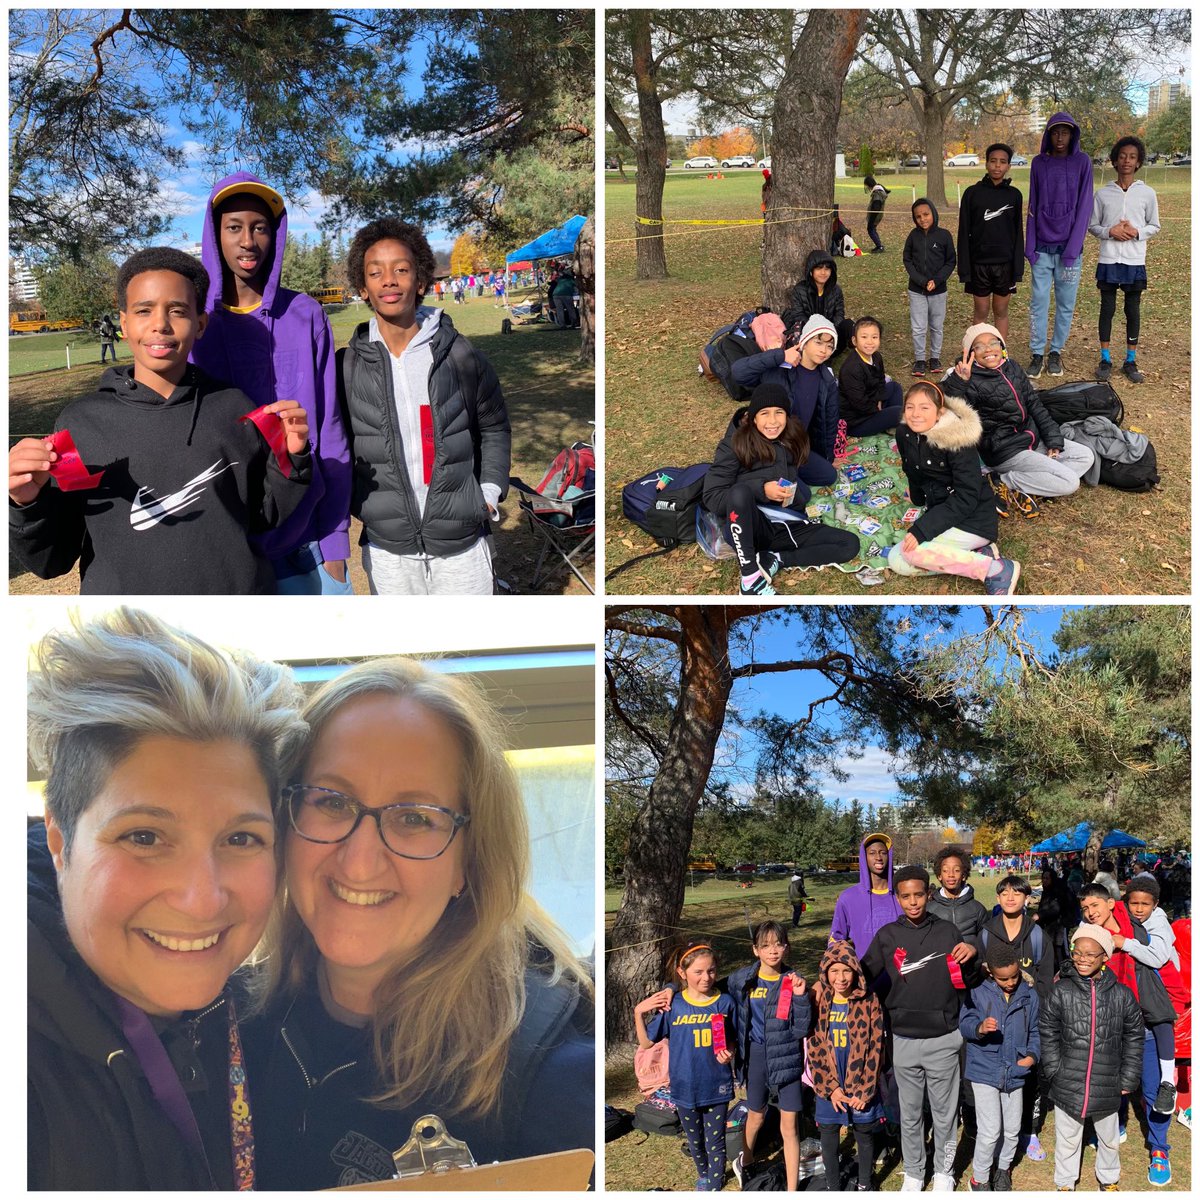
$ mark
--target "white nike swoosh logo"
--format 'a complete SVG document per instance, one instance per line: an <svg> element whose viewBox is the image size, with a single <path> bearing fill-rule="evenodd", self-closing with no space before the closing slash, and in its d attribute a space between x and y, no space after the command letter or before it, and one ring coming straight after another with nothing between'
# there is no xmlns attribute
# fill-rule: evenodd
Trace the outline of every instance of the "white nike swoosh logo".
<svg viewBox="0 0 1200 1200"><path fill-rule="evenodd" d="M1012 205L1007 205L998 210L994 211L985 209L983 220L988 221L998 216L1011 209Z"/></svg>
<svg viewBox="0 0 1200 1200"><path fill-rule="evenodd" d="M163 498L155 497L151 489L144 487L139 488L130 509L130 523L134 529L140 531L153 527L169 516L191 504L206 490L202 485L237 464L231 462L222 467L219 460L179 490Z"/></svg>
<svg viewBox="0 0 1200 1200"><path fill-rule="evenodd" d="M929 964L929 963L945 956L945 955L934 953L928 955L921 959L912 961L906 960L901 967L901 974L904 975L920 969Z"/></svg>

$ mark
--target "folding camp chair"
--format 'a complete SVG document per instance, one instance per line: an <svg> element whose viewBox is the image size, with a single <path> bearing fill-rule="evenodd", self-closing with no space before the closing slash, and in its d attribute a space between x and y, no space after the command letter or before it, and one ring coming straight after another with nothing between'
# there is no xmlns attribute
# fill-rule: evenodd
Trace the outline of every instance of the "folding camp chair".
<svg viewBox="0 0 1200 1200"><path fill-rule="evenodd" d="M530 587L535 590L548 579L557 564L553 562L543 571L548 556L552 550L593 595L594 587L576 565L595 548L595 462L593 446L588 442L577 442L557 455L539 486L533 487L516 477L510 477L510 488L517 493L521 510L528 516L531 529L542 543Z"/></svg>

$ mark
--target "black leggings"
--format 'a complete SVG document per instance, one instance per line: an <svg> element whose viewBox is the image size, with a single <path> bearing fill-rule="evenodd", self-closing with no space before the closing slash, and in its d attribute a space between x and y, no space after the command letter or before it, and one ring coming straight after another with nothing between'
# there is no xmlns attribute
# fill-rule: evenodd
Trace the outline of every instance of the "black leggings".
<svg viewBox="0 0 1200 1200"><path fill-rule="evenodd" d="M722 1103L715 1105L693 1109L677 1106L676 1110L689 1146L689 1150L700 1179L709 1181L713 1186L708 1190L719 1190L723 1187L726 1165L726 1123L728 1104Z"/></svg>
<svg viewBox="0 0 1200 1200"><path fill-rule="evenodd" d="M758 554L772 551L780 553L786 567L801 567L848 561L859 553L860 544L857 536L845 530L815 522L772 521L759 509L755 491L749 484L735 483L728 492L725 533L737 556L740 573L747 577L759 569Z"/></svg>
<svg viewBox="0 0 1200 1200"><path fill-rule="evenodd" d="M1112 326L1116 308L1116 296L1119 284L1098 284L1100 292L1099 341L1106 344L1111 341ZM1136 346L1139 340L1140 328L1140 308L1142 289L1130 290L1125 288L1124 311L1126 322L1126 340L1129 345Z"/></svg>
<svg viewBox="0 0 1200 1200"><path fill-rule="evenodd" d="M839 1151L845 1127L841 1125L821 1125L820 1132L821 1151L827 1191L841 1191ZM870 1188L874 1158L874 1134L869 1126L853 1125L857 1151L859 1188Z"/></svg>

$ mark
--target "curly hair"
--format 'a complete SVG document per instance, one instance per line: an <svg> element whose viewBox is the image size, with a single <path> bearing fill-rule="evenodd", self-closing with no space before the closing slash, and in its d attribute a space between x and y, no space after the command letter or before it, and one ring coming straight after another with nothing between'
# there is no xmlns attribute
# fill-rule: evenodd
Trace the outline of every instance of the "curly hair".
<svg viewBox="0 0 1200 1200"><path fill-rule="evenodd" d="M209 274L201 262L183 251L168 247L152 247L134 253L120 267L117 279L117 300L119 311L126 311L128 285L136 275L153 271L171 271L189 280L193 284L199 313L204 311L210 284Z"/></svg>
<svg viewBox="0 0 1200 1200"><path fill-rule="evenodd" d="M1145 164L1146 156L1146 148L1143 142L1137 137L1131 135L1120 138L1113 146L1109 157L1111 163L1115 169L1120 151L1125 147L1130 146L1134 147L1138 153L1138 168Z"/></svg>
<svg viewBox="0 0 1200 1200"><path fill-rule="evenodd" d="M958 859L962 869L964 882L970 875L970 855L963 847L955 846L948 846L940 850L934 858L932 866L935 877L940 877L940 872L946 860L953 857Z"/></svg>
<svg viewBox="0 0 1200 1200"><path fill-rule="evenodd" d="M412 252L417 275L417 301L423 300L436 275L436 260L425 234L416 226L396 218L380 218L357 231L348 250L347 261L347 273L352 290L360 294L365 288L364 259L370 248L381 241L394 240L401 242Z"/></svg>

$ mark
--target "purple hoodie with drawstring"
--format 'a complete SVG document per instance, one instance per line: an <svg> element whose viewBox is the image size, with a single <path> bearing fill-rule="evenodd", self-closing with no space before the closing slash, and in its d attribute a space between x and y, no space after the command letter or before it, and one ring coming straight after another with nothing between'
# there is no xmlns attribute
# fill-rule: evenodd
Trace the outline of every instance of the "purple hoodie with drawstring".
<svg viewBox="0 0 1200 1200"><path fill-rule="evenodd" d="M1050 117L1042 137L1041 150L1031 163L1025 247L1025 258L1033 264L1039 248L1061 246L1062 266L1069 267L1080 258L1092 209L1093 187L1092 165L1088 156L1079 149L1080 128L1068 112L1059 112ZM1067 124L1072 130L1068 153L1062 158L1051 155L1050 129L1057 124Z"/></svg>
<svg viewBox="0 0 1200 1200"><path fill-rule="evenodd" d="M192 350L191 360L212 376L240 388L259 406L283 399L299 400L307 413L313 458L313 478L304 501L283 525L253 540L260 553L275 560L310 542L318 541L324 562L339 562L349 558L350 454L337 400L334 347L330 325L318 301L279 285L287 231L286 207L277 220L262 305L247 314L230 311L222 303L223 262L212 207L213 197L233 183L263 183L253 174L240 172L218 181L210 194L203 225L202 262L212 280L206 305L210 323Z"/></svg>
<svg viewBox="0 0 1200 1200"><path fill-rule="evenodd" d="M842 891L836 903L830 934L830 942L847 939L853 943L856 955L860 958L865 954L877 931L883 926L895 921L901 914L900 906L892 891L893 859L892 848L888 846L887 871L887 894L877 894L871 891L871 875L865 856L866 838L860 846L860 882Z"/></svg>

